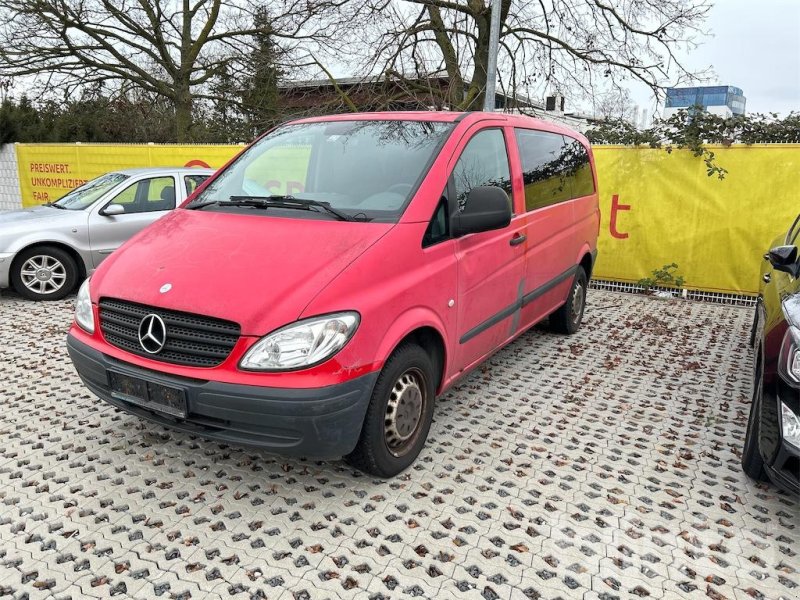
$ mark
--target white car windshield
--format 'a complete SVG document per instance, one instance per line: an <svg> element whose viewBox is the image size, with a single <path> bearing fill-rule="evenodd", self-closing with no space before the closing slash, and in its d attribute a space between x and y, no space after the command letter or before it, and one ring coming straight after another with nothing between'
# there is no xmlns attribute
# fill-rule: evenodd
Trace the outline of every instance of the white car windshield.
<svg viewBox="0 0 800 600"><path fill-rule="evenodd" d="M62 209L73 210L82 210L87 208L107 192L125 180L130 176L120 173L108 173L92 180L71 191L57 201L52 205Z"/></svg>
<svg viewBox="0 0 800 600"><path fill-rule="evenodd" d="M206 210L232 210L304 218L337 218L341 220L365 220L394 221L400 216L427 172L437 152L455 125L451 123L402 120L354 120L291 124L279 128L255 143L211 183L187 208L202 208Z"/></svg>

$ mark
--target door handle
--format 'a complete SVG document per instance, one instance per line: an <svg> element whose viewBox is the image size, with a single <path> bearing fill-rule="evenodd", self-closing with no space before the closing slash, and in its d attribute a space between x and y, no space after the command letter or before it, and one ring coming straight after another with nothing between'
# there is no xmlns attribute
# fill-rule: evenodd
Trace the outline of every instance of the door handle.
<svg viewBox="0 0 800 600"><path fill-rule="evenodd" d="M522 234L516 234L510 239L509 244L512 246L516 246L523 243L527 238L527 236Z"/></svg>
<svg viewBox="0 0 800 600"><path fill-rule="evenodd" d="M763 281L766 283L770 283L771 279L771 275L769 273L765 273L763 276Z"/></svg>

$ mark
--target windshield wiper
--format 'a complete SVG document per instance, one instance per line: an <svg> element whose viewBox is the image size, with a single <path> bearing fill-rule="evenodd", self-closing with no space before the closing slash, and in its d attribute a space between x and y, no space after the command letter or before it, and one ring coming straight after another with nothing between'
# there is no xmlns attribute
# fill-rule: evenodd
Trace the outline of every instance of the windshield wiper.
<svg viewBox="0 0 800 600"><path fill-rule="evenodd" d="M186 206L186 209L191 210L201 209L208 206L217 205L223 203L218 200L211 200L207 201L198 203L192 203Z"/></svg>
<svg viewBox="0 0 800 600"><path fill-rule="evenodd" d="M312 207L319 207L339 220L344 221L354 221L354 218L338 210L331 207L330 203L310 199L298 198L291 195L274 195L270 196L231 196L229 200L230 204L241 206L268 207L286 208L293 209L308 210Z"/></svg>
<svg viewBox="0 0 800 600"><path fill-rule="evenodd" d="M247 197L232 196L229 201L215 200L211 200L203 202L190 204L185 208L192 210L201 209L210 206L242 206L258 208L267 208L271 206L279 206L276 204L268 203L260 199L250 199Z"/></svg>
<svg viewBox="0 0 800 600"><path fill-rule="evenodd" d="M64 207L54 202L49 202L44 204L44 206L52 207L57 209L64 210L69 210Z"/></svg>

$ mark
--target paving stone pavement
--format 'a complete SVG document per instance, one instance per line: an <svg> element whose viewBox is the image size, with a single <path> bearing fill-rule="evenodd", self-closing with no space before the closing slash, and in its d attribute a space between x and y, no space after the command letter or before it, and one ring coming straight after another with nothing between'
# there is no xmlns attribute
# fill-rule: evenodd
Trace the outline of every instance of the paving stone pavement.
<svg viewBox="0 0 800 600"><path fill-rule="evenodd" d="M64 343L74 300L36 304L8 294L0 298L0 594L17 598L268 598L272 599L396 597L514 599L706 598L738 600L800 598L800 502L768 485L755 485L740 472L739 454L747 417L752 363L746 344L752 310L593 291L582 331L566 338L536 328L496 355L463 383L439 400L428 445L412 469L393 480L381 481L359 474L341 462L320 463L276 457L257 450L215 443L146 423L103 404L83 388L68 359Z"/></svg>

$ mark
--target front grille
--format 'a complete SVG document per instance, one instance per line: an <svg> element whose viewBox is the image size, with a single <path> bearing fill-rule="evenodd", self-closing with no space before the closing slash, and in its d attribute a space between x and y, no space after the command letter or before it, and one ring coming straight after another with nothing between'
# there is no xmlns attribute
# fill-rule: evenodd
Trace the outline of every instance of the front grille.
<svg viewBox="0 0 800 600"><path fill-rule="evenodd" d="M240 336L240 326L234 322L188 313L169 310L104 297L99 303L100 328L109 343L126 351L158 361L188 366L211 367L221 364L229 355ZM151 354L143 350L139 340L139 326L143 318L151 314L156 314L163 320L166 327L166 340L163 348L158 354Z"/></svg>

